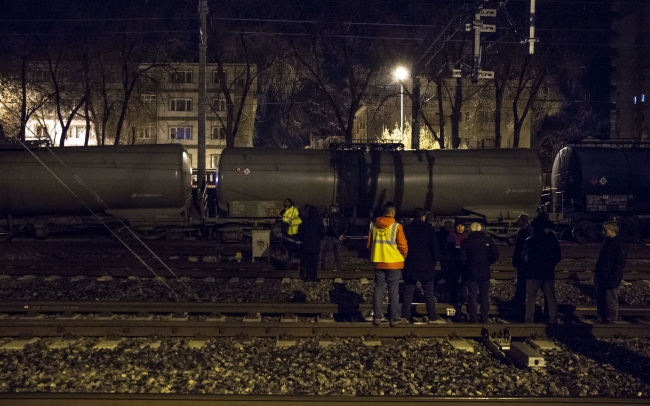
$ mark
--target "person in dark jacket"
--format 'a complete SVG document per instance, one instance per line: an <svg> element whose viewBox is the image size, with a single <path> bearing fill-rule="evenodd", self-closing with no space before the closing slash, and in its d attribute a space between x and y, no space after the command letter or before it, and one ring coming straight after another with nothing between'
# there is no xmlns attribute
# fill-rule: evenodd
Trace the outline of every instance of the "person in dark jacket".
<svg viewBox="0 0 650 406"><path fill-rule="evenodd" d="M465 229L465 225L461 219L456 219L454 223L454 231L450 232L448 236L445 254L448 262L448 273L445 285L448 292L450 305L453 305L456 311L456 320L459 321L461 312L462 303L459 299L459 291L465 282L465 277L463 271L463 265L460 260L460 251L461 243L468 237L469 233Z"/></svg>
<svg viewBox="0 0 650 406"><path fill-rule="evenodd" d="M322 253L321 266L322 271L326 269L326 259L328 251L333 251L336 266L335 271L342 271L340 256L340 250L347 227L344 216L339 211L339 204L333 204L330 209L331 213L329 215L326 238L327 236L325 247Z"/></svg>
<svg viewBox="0 0 650 406"><path fill-rule="evenodd" d="M532 233L533 229L530 223L530 217L526 214L522 213L518 218L516 224L520 229L517 234L512 257L512 265L517 269L517 278L515 294L510 301L511 304L518 305L524 304L526 299L526 281L527 279L524 266L523 253L524 244L526 240Z"/></svg>
<svg viewBox="0 0 650 406"><path fill-rule="evenodd" d="M531 224L533 230L531 236L526 239L522 251L522 259L527 280L526 285L526 302L525 323L533 323L534 317L537 292L542 289L547 305L547 312L549 316L549 323L553 324L557 323L558 310L555 289L555 267L562 258L560 246L553 229L553 225L548 218L548 214L541 212Z"/></svg>
<svg viewBox="0 0 650 406"><path fill-rule="evenodd" d="M617 290L622 280L629 248L624 236L619 235L619 229L618 224L614 221L604 222L603 229L606 238L601 248L594 273L594 284L596 285L597 307L597 312L603 323L611 323L616 321L618 317L618 305Z"/></svg>
<svg viewBox="0 0 650 406"><path fill-rule="evenodd" d="M305 273L305 280L311 282L317 282L317 270L322 236L321 232L322 228L322 223L320 218L318 209L308 204L301 216L302 221L300 225L298 234L301 242L302 253L301 260L301 265L304 269Z"/></svg>
<svg viewBox="0 0 650 406"><path fill-rule="evenodd" d="M411 321L412 302L417 281L420 281L426 300L427 315L425 321L431 323L438 323L442 321L437 315L435 311L434 281L435 275L435 267L438 257L438 246L434 228L425 222L426 210L418 208L414 210L414 220L403 228L411 254L406 257L403 271L404 287L404 292L402 300L402 317Z"/></svg>
<svg viewBox="0 0 650 406"><path fill-rule="evenodd" d="M475 323L479 321L484 324L488 321L489 309L489 293L491 273L490 269L490 265L497 261L500 254L491 237L481 231L481 225L475 222L470 225L471 234L461 243L459 258L465 268L465 272L469 294L469 298L467 308L471 323ZM481 319L478 319L477 310L477 299L480 299Z"/></svg>
<svg viewBox="0 0 650 406"><path fill-rule="evenodd" d="M454 223L448 220L444 222L443 227L436 231L436 237L438 244L439 259L441 270L439 279L438 284L445 284L448 278L449 268L449 260L447 252L447 244L450 233L454 232Z"/></svg>

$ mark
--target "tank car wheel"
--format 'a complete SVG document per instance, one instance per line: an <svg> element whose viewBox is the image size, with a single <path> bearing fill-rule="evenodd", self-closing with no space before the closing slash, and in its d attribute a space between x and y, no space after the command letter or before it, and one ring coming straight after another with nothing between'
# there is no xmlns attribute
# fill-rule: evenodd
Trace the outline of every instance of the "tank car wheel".
<svg viewBox="0 0 650 406"><path fill-rule="evenodd" d="M158 240L163 238L169 235L172 231L165 229L142 230L131 229L140 239L145 240Z"/></svg>
<svg viewBox="0 0 650 406"><path fill-rule="evenodd" d="M573 228L573 237L576 242L580 244L585 244L597 242L602 239L601 228L601 224L591 222L584 220L576 223Z"/></svg>

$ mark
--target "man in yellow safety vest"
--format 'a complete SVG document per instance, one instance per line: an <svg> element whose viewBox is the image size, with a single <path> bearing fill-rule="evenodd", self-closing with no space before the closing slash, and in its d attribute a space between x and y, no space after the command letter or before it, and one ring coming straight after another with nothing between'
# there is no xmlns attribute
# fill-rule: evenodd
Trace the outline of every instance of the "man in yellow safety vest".
<svg viewBox="0 0 650 406"><path fill-rule="evenodd" d="M286 250L288 255L286 263L286 267L287 269L291 267L294 261L294 259L300 248L299 244L298 233L299 227L302 221L299 215L299 210L295 206L291 199L285 199L284 204L284 209L281 211L282 221L283 245Z"/></svg>
<svg viewBox="0 0 650 406"><path fill-rule="evenodd" d="M399 304L399 282L407 253L408 247L402 225L395 221L396 207L390 203L385 203L382 216L378 217L370 224L367 245L371 253L371 262L375 262L375 281L373 303L373 326L379 326L383 315L382 307L385 289L388 281L390 326L394 326L405 321L401 316L401 310Z"/></svg>

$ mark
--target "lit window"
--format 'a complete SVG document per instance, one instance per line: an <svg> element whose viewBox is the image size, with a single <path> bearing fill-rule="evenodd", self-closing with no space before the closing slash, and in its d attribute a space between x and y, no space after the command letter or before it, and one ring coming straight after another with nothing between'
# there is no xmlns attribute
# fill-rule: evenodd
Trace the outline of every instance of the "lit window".
<svg viewBox="0 0 650 406"><path fill-rule="evenodd" d="M192 109L192 100L190 99L171 99L170 102L170 111L191 111Z"/></svg>
<svg viewBox="0 0 650 406"><path fill-rule="evenodd" d="M178 72L173 72L171 75L171 82L174 83L192 83L192 71L176 71Z"/></svg>
<svg viewBox="0 0 650 406"><path fill-rule="evenodd" d="M48 133L47 128L41 125L35 125L34 130L34 134L39 138L48 136Z"/></svg>
<svg viewBox="0 0 650 406"><path fill-rule="evenodd" d="M187 140L191 139L191 127L170 127L170 137L173 139L183 139Z"/></svg>
<svg viewBox="0 0 650 406"><path fill-rule="evenodd" d="M636 106L637 102L637 98L638 97L634 96L633 101L633 102Z"/></svg>
<svg viewBox="0 0 650 406"><path fill-rule="evenodd" d="M211 167L213 168L217 168L218 166L220 155L221 154L212 154L211 157Z"/></svg>
<svg viewBox="0 0 650 406"><path fill-rule="evenodd" d="M641 98L641 102L645 102L645 94L642 94Z"/></svg>
<svg viewBox="0 0 650 406"><path fill-rule="evenodd" d="M150 123L145 125L146 126L142 128L138 131L137 136L138 139L151 139L155 137L155 125L154 123Z"/></svg>
<svg viewBox="0 0 650 406"><path fill-rule="evenodd" d="M68 130L66 135L66 139L80 139L85 138L85 126L71 126Z"/></svg>

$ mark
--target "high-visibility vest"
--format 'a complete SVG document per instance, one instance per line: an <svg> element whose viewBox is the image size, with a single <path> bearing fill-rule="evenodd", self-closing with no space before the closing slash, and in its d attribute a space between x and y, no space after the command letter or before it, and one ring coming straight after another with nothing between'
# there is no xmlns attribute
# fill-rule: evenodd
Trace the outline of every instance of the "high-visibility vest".
<svg viewBox="0 0 650 406"><path fill-rule="evenodd" d="M372 238L371 253L371 262L395 263L400 262L404 262L404 258L397 248L396 236L398 224L396 221L391 227L382 229L377 227L372 222L370 226Z"/></svg>
<svg viewBox="0 0 650 406"><path fill-rule="evenodd" d="M302 221L299 216L298 209L294 206L286 209L281 220L289 225L287 233L289 235L294 235L298 233L298 228Z"/></svg>

